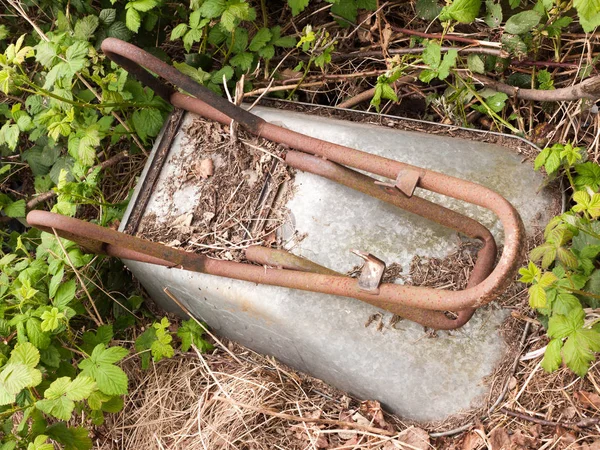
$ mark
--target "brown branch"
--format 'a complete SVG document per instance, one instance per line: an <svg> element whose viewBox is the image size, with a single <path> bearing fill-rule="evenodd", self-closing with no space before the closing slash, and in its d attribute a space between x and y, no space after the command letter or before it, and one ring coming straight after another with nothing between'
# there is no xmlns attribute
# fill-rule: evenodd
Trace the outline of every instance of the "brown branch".
<svg viewBox="0 0 600 450"><path fill-rule="evenodd" d="M569 87L552 90L523 89L500 82L481 75L471 74L473 79L490 88L497 91L519 99L544 102L575 101L581 99L588 99L595 100L600 98L600 76L591 77L579 83Z"/></svg>
<svg viewBox="0 0 600 450"><path fill-rule="evenodd" d="M489 47L497 48L501 48L501 43L497 42L493 42L478 40L450 34L428 33L408 29L399 27L394 25L390 25L393 30L399 33L415 36L431 39L441 39L449 41L466 43L468 44Z"/></svg>
<svg viewBox="0 0 600 450"><path fill-rule="evenodd" d="M336 105L336 107L341 108L351 108L359 104L364 101L370 100L374 96L376 88L373 87L355 96ZM418 73L410 75L407 75L400 78L393 83L394 89L398 86L416 81L418 77Z"/></svg>
<svg viewBox="0 0 600 450"><path fill-rule="evenodd" d="M600 418L584 418L578 422L574 423L564 422L559 422L542 419L528 415L529 414L522 413L505 408L501 408L499 411L509 416L517 418L545 426L560 426L564 428L572 429L577 430L581 428L585 428L594 426L600 423Z"/></svg>
<svg viewBox="0 0 600 450"><path fill-rule="evenodd" d="M353 422L342 421L331 419L302 417L278 412L272 409L266 408L261 408L239 402L232 399L218 396L216 396L212 399L227 403L262 414L268 415L286 420L300 422L333 425L340 427L346 427L362 431L393 437L398 435L398 433L391 432L386 430L374 427L363 425Z"/></svg>

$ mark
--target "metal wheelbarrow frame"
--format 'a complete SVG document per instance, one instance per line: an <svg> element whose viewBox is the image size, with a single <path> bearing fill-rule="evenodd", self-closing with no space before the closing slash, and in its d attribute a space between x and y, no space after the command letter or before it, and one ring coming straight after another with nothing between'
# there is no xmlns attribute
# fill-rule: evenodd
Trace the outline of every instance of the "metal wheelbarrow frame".
<svg viewBox="0 0 600 450"><path fill-rule="evenodd" d="M520 263L525 235L523 223L516 209L503 197L492 190L478 184L307 136L273 124L229 102L157 58L133 45L113 38L108 38L101 43L104 53L174 106L226 125L237 122L250 133L294 148L285 153L284 162L292 167L325 177L431 220L483 242L465 291L452 291L380 282L383 271L379 259L365 254L367 272L371 268L377 272L374 284L371 276L370 284L339 274L284 251L258 246L249 247L246 251L247 260L268 266L263 266L213 259L205 255L188 252L132 236L76 219L42 211L32 211L26 216L29 224L74 241L91 251L117 257L258 283L354 298L371 304L428 327L439 329L456 329L467 323L477 308L490 302L511 283ZM454 211L413 195L417 187L451 197L489 209L498 216L504 229L505 240L502 255L494 267L498 248L490 231L478 222ZM155 78L150 71L194 96L184 94ZM358 171L369 173L394 180L390 183L382 183ZM450 318L444 311L457 311L457 318Z"/></svg>

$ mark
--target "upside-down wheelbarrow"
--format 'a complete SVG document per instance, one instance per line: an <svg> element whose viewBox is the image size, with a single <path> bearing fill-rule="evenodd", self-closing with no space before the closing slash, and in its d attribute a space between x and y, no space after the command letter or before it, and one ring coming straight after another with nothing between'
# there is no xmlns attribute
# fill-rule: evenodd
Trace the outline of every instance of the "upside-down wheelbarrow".
<svg viewBox="0 0 600 450"><path fill-rule="evenodd" d="M497 297L512 281L519 264L524 240L523 224L517 211L506 199L492 190L475 183L310 137L268 122L219 96L167 64L131 44L110 37L101 44L105 54L151 88L172 105L224 124L234 121L253 134L289 146L284 159L289 166L327 178L443 225L482 242L465 291L451 291L381 282L385 267L383 262L368 253L360 253L366 262L358 279L341 275L283 250L259 246L249 247L246 251L247 260L261 265L218 260L145 240L78 220L42 211L33 211L26 217L30 225L49 231L53 229L61 236L77 242L91 251L117 257L252 282L355 298L432 328L439 329L453 329L463 326L472 316L476 309ZM497 248L494 238L488 229L473 219L414 195L417 187L481 206L494 212L501 220L504 230L504 249L496 265ZM360 171L391 179L389 183L380 182ZM158 80L150 71L170 82L174 87ZM445 311L455 311L455 317L449 317ZM190 94L178 92L175 87Z"/></svg>
<svg viewBox="0 0 600 450"><path fill-rule="evenodd" d="M520 211L528 231L544 225L556 201L543 192L536 194L543 178L521 162L520 157L504 147L445 136L435 136L260 107L255 108L256 115L232 104L142 50L116 39L106 39L101 46L107 55L177 108L163 127L125 215L119 232L48 212L34 211L27 216L30 224L72 240L91 251L121 258L157 303L169 311L181 311L170 298L174 298L217 333L324 380L360 398L377 399L390 410L415 420L438 420L465 409L479 406L488 389L482 380L493 371L507 348L498 333L507 312L492 306L478 309L499 295L513 279L524 245L523 223L514 207L502 195L467 179L499 189ZM167 205L162 193L171 190L174 173L181 168L173 162L194 149L183 145L185 124L192 123L196 115L228 125L233 121L260 137L285 144L284 163L298 169L291 181L293 196L286 206L294 218L291 229L307 237L300 242L278 248L255 246L246 249L246 263L224 261L134 237L144 219L193 211L198 200L183 190ZM465 291L452 291L382 282L383 261L409 266L413 254L445 257L451 250L456 232L482 242ZM340 274L352 269L349 249L358 249L365 262L358 279ZM391 324L393 312L409 320L379 328L369 324L376 314ZM439 331L433 339L417 323L438 329L460 329L453 332ZM497 250L495 239L503 239L502 255L496 264ZM424 166L455 175L451 176L417 167ZM515 138L502 137L524 146L532 146ZM400 158L414 165L393 160Z"/></svg>

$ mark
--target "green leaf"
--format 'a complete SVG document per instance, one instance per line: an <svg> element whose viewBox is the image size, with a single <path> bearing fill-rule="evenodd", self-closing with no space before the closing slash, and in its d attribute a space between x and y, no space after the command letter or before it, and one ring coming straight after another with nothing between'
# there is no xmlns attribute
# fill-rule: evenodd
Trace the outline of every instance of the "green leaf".
<svg viewBox="0 0 600 450"><path fill-rule="evenodd" d="M92 15L88 15L83 18L78 20L74 28L74 37L77 39L88 40L95 35L94 33L98 27L99 23L99 17Z"/></svg>
<svg viewBox="0 0 600 450"><path fill-rule="evenodd" d="M121 360L129 353L126 349L119 347L111 347L106 349L104 344L99 344L94 349L90 358L85 359L78 364L83 374L90 377L96 381L99 390L108 395L123 395L127 393L128 378L124 371L113 364Z"/></svg>
<svg viewBox="0 0 600 450"><path fill-rule="evenodd" d="M229 81L233 76L234 72L232 67L230 66L226 66L221 69L213 73L211 80L213 83L218 84L223 84L223 76L225 76L226 81Z"/></svg>
<svg viewBox="0 0 600 450"><path fill-rule="evenodd" d="M332 6L330 11L333 15L337 15L347 20L343 21L338 20L338 24L343 28L349 26L348 22L355 23L357 18L358 12L358 8L356 2L353 0L337 0Z"/></svg>
<svg viewBox="0 0 600 450"><path fill-rule="evenodd" d="M449 19L453 19L462 23L472 23L478 16L481 5L481 0L454 0L450 5L443 8L440 16L440 20L444 21Z"/></svg>
<svg viewBox="0 0 600 450"><path fill-rule="evenodd" d="M64 445L64 450L91 450L93 445L88 435L88 430L82 427L68 428L64 422L59 422L47 428L44 432L54 440Z"/></svg>
<svg viewBox="0 0 600 450"><path fill-rule="evenodd" d="M456 66L456 61L458 54L457 50L453 49L447 51L443 58L438 70L438 79L443 80L449 76L451 68Z"/></svg>
<svg viewBox="0 0 600 450"><path fill-rule="evenodd" d="M431 21L435 19L439 15L443 8L439 5L437 0L416 0L415 7L417 16L425 20Z"/></svg>
<svg viewBox="0 0 600 450"><path fill-rule="evenodd" d="M40 354L38 350L35 346L28 342L17 343L11 353L11 362L23 364L28 367L32 369L36 367L40 360Z"/></svg>
<svg viewBox="0 0 600 450"><path fill-rule="evenodd" d="M126 24L120 21L115 21L106 31L107 37L111 37L119 39L126 41L130 40L132 35L131 31L127 28Z"/></svg>
<svg viewBox="0 0 600 450"><path fill-rule="evenodd" d="M548 345L545 352L544 357L541 363L542 368L548 372L552 372L558 369L562 361L561 351L563 344L562 339L552 339Z"/></svg>
<svg viewBox="0 0 600 450"><path fill-rule="evenodd" d="M574 308L566 315L554 314L549 320L547 333L552 338L562 339L573 334L578 330L582 328L584 323L585 313L581 307Z"/></svg>
<svg viewBox="0 0 600 450"><path fill-rule="evenodd" d="M210 19L219 17L225 10L225 0L206 0L202 5L199 10L203 17L210 18Z"/></svg>
<svg viewBox="0 0 600 450"><path fill-rule="evenodd" d="M231 66L235 67L239 67L242 71L247 71L251 68L254 58L254 54L247 52L243 52L245 53L240 53L231 58L230 62Z"/></svg>
<svg viewBox="0 0 600 450"><path fill-rule="evenodd" d="M150 363L151 353L148 351L151 349L152 345L156 339L156 330L154 327L150 327L141 334L135 341L135 350L141 354L141 366L144 370L148 368Z"/></svg>
<svg viewBox="0 0 600 450"><path fill-rule="evenodd" d="M49 311L44 311L41 316L42 321L41 326L42 331L53 331L57 329L60 325L61 320L65 319L65 315L61 312L59 312L58 308L54 307Z"/></svg>
<svg viewBox="0 0 600 450"><path fill-rule="evenodd" d="M547 298L546 293L543 287L539 284L535 284L529 288L529 295L530 299L529 302L531 307L535 309L542 308L546 307L547 302Z"/></svg>
<svg viewBox="0 0 600 450"><path fill-rule="evenodd" d="M292 11L292 15L295 16L299 14L301 12L308 6L309 2L309 0L288 0L287 2Z"/></svg>
<svg viewBox="0 0 600 450"><path fill-rule="evenodd" d="M39 435L35 437L34 441L29 443L27 449L28 450L54 450L54 445L50 443L45 443L49 436L43 435ZM2 447L2 450L4 450L4 447Z"/></svg>
<svg viewBox="0 0 600 450"><path fill-rule="evenodd" d="M99 19L104 25L109 26L115 22L116 18L116 9L102 9L99 14Z"/></svg>
<svg viewBox="0 0 600 450"><path fill-rule="evenodd" d="M574 0L573 5L576 9L580 19L580 22L585 32L591 32L594 28L600 24L600 0Z"/></svg>
<svg viewBox="0 0 600 450"><path fill-rule="evenodd" d="M249 48L250 51L256 52L267 45L271 41L272 35L271 31L267 28L261 28L255 35L250 43Z"/></svg>
<svg viewBox="0 0 600 450"><path fill-rule="evenodd" d="M126 7L129 8L134 9L141 12L147 12L149 11L158 5L158 0L136 0L128 3Z"/></svg>
<svg viewBox="0 0 600 450"><path fill-rule="evenodd" d="M64 283L63 283L57 288L55 296L50 295L53 300L53 304L57 307L61 309L65 307L74 299L76 291L76 283L75 279L72 279ZM62 279L62 270L60 274L60 279Z"/></svg>
<svg viewBox="0 0 600 450"><path fill-rule="evenodd" d="M438 44L433 42L429 42L425 48L422 55L423 62L429 66L433 69L437 69L440 65L441 61L441 46Z"/></svg>
<svg viewBox="0 0 600 450"><path fill-rule="evenodd" d="M137 33L141 24L141 17L138 11L133 8L128 8L126 14L126 19L125 23L127 28L135 33Z"/></svg>
<svg viewBox="0 0 600 450"><path fill-rule="evenodd" d="M546 158L545 166L544 166L548 174L551 174L555 172L560 168L561 164L561 159L558 151L551 151L547 159Z"/></svg>
<svg viewBox="0 0 600 450"><path fill-rule="evenodd" d="M26 204L24 200L19 200L10 203L3 208L2 209L7 216L15 218L24 217L26 212Z"/></svg>
<svg viewBox="0 0 600 450"><path fill-rule="evenodd" d="M588 370L590 364L595 358L594 354L588 347L585 336L580 332L585 331L580 329L572 334L564 343L562 351L563 360L572 371L581 377L585 376Z"/></svg>
<svg viewBox="0 0 600 450"><path fill-rule="evenodd" d="M155 137L159 133L163 123L163 117L159 110L152 108L144 108L146 109L139 110L134 113L132 117L132 121L135 131L144 142L149 137Z"/></svg>
<svg viewBox="0 0 600 450"><path fill-rule="evenodd" d="M490 28L494 28L499 27L503 19L502 7L500 3L496 3L492 0L486 0L486 11L485 22Z"/></svg>
<svg viewBox="0 0 600 450"><path fill-rule="evenodd" d="M468 69L475 73L484 74L485 72L485 67L483 61L479 55L473 54L471 54L467 57Z"/></svg>
<svg viewBox="0 0 600 450"><path fill-rule="evenodd" d="M486 98L485 102L491 110L497 113L501 111L505 107L505 103L508 98L506 94L498 92Z"/></svg>
<svg viewBox="0 0 600 450"><path fill-rule="evenodd" d="M577 190L583 190L586 186L591 188L594 191L598 191L600 188L600 167L598 164L591 162L587 162L575 165L575 170L577 174L574 178L574 183Z"/></svg>
<svg viewBox="0 0 600 450"><path fill-rule="evenodd" d="M582 307L578 298L571 294L561 292L557 296L552 305L552 309L554 314L559 314L566 315L573 309Z"/></svg>
<svg viewBox="0 0 600 450"><path fill-rule="evenodd" d="M50 338L48 334L42 331L41 326L41 322L36 318L31 318L27 320L26 325L27 336L29 340L34 346L38 348L43 349L47 348L50 344Z"/></svg>
<svg viewBox="0 0 600 450"><path fill-rule="evenodd" d="M174 28L171 33L170 40L174 40L179 39L185 34L188 28L187 24L183 23L181 23Z"/></svg>
<svg viewBox="0 0 600 450"><path fill-rule="evenodd" d="M505 32L511 34L518 35L526 33L532 30L536 26L537 26L541 19L541 14L533 10L529 10L518 13L512 16L506 21L505 28Z"/></svg>
<svg viewBox="0 0 600 450"><path fill-rule="evenodd" d="M195 321L191 319L183 321L177 331L177 335L181 340L181 350L186 353L190 348L192 344L202 352L212 349L212 345L203 338L205 331L205 329Z"/></svg>

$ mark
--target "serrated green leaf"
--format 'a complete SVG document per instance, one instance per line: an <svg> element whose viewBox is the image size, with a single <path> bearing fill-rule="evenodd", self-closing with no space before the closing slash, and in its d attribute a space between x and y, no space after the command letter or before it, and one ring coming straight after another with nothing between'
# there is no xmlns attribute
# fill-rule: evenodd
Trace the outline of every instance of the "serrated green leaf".
<svg viewBox="0 0 600 450"><path fill-rule="evenodd" d="M154 8L159 4L158 0L134 0L136 1L132 1L127 4L127 8L134 9L141 12L147 12Z"/></svg>
<svg viewBox="0 0 600 450"><path fill-rule="evenodd" d="M230 59L230 65L234 67L238 67L244 71L248 71L251 67L255 56L251 53L247 52L243 52L236 55Z"/></svg>
<svg viewBox="0 0 600 450"><path fill-rule="evenodd" d="M183 23L182 23L173 28L173 29L170 36L170 40L174 40L179 39L185 34L188 28L187 24Z"/></svg>
<svg viewBox="0 0 600 450"><path fill-rule="evenodd" d="M524 11L511 16L506 22L505 27L505 32L511 34L518 35L526 33L530 31L536 26L537 26L541 19L541 14L532 10Z"/></svg>
<svg viewBox="0 0 600 450"><path fill-rule="evenodd" d="M462 23L472 23L477 18L481 5L481 0L455 0L448 6L444 7L440 15L440 20L444 21L449 19L453 19Z"/></svg>
<svg viewBox="0 0 600 450"><path fill-rule="evenodd" d="M96 384L90 377L79 375L78 377L71 381L66 392L65 393L68 398L74 401L80 401L89 397L91 393L95 390Z"/></svg>
<svg viewBox="0 0 600 450"><path fill-rule="evenodd" d="M502 7L500 3L496 3L492 0L486 0L486 11L485 22L490 28L494 28L499 27L503 19Z"/></svg>
<svg viewBox="0 0 600 450"><path fill-rule="evenodd" d="M134 113L132 117L132 121L135 131L144 142L149 137L154 137L159 133L163 123L162 115L159 110L152 108L144 108L146 109L139 110Z"/></svg>
<svg viewBox="0 0 600 450"><path fill-rule="evenodd" d="M417 16L425 20L431 21L435 19L440 13L442 9L437 0L416 0L415 7Z"/></svg>
<svg viewBox="0 0 600 450"><path fill-rule="evenodd" d="M292 11L292 15L295 16L299 14L301 12L308 6L309 2L309 0L287 0L287 2Z"/></svg>
<svg viewBox="0 0 600 450"><path fill-rule="evenodd" d="M560 168L561 164L561 159L559 155L559 152L555 151L551 151L547 159L546 159L545 166L544 166L549 175L555 172Z"/></svg>
<svg viewBox="0 0 600 450"><path fill-rule="evenodd" d="M600 167L598 164L591 162L586 162L584 163L575 165L575 170L577 174L574 178L574 183L577 190L583 190L586 186L591 188L594 191L598 191L600 188Z"/></svg>
<svg viewBox="0 0 600 450"><path fill-rule="evenodd" d="M543 287L539 284L535 284L529 288L529 303L531 307L535 309L542 308L546 307L547 303L547 298L546 293Z"/></svg>
<svg viewBox="0 0 600 450"><path fill-rule="evenodd" d="M558 369L562 361L561 351L563 344L562 339L552 339L548 345L545 352L544 357L541 363L542 368L548 372L552 372Z"/></svg>
<svg viewBox="0 0 600 450"><path fill-rule="evenodd" d="M32 369L36 367L40 360L40 354L38 350L35 346L28 342L24 342L20 343L17 343L11 353L10 361L16 363L24 364L26 366Z"/></svg>
<svg viewBox="0 0 600 450"><path fill-rule="evenodd" d="M75 279L73 279L61 284L56 290L56 295L53 295L50 291L50 297L53 298L53 304L57 307L61 309L65 307L74 299L76 291L76 283ZM62 281L63 270L57 275L61 276L57 279Z"/></svg>
<svg viewBox="0 0 600 450"><path fill-rule="evenodd" d="M2 211L9 217L17 218L21 217L25 217L26 209L26 204L24 200L19 200L10 203L2 208Z"/></svg>
<svg viewBox="0 0 600 450"><path fill-rule="evenodd" d="M88 40L95 35L94 33L98 27L99 23L99 17L92 15L88 15L77 21L74 28L74 37L77 39Z"/></svg>
<svg viewBox="0 0 600 450"><path fill-rule="evenodd" d="M102 9L99 14L99 19L104 25L109 26L115 22L116 18L116 9Z"/></svg>
<svg viewBox="0 0 600 450"><path fill-rule="evenodd" d="M249 48L250 51L256 52L267 45L271 41L272 35L271 31L267 28L261 28L255 35L250 43Z"/></svg>
<svg viewBox="0 0 600 450"><path fill-rule="evenodd" d="M190 348L192 344L202 352L212 349L212 345L203 338L205 331L206 330L192 319L185 321L183 321L177 331L177 335L181 340L181 350L186 353Z"/></svg>
<svg viewBox="0 0 600 450"><path fill-rule="evenodd" d="M200 10L203 17L210 18L215 18L220 16L225 10L225 0L207 0L202 3L202 5L199 10Z"/></svg>
<svg viewBox="0 0 600 450"><path fill-rule="evenodd" d="M450 73L450 69L456 66L456 61L458 54L457 50L451 49L446 52L439 66L438 73L438 79L442 80L446 79Z"/></svg>
<svg viewBox="0 0 600 450"><path fill-rule="evenodd" d="M585 313L581 307L574 308L566 315L554 314L549 320L548 328L547 332L550 337L560 339L570 336L578 330L582 328L584 323Z"/></svg>
<svg viewBox="0 0 600 450"><path fill-rule="evenodd" d="M50 344L50 338L48 333L42 331L41 327L41 323L39 319L35 318L31 318L27 320L25 327L29 340L34 346L38 348L43 349L47 348Z"/></svg>
<svg viewBox="0 0 600 450"><path fill-rule="evenodd" d="M468 66L469 70L470 70L475 73L484 74L485 72L485 67L483 61L479 55L474 54L470 54L467 59Z"/></svg>
<svg viewBox="0 0 600 450"><path fill-rule="evenodd" d="M125 23L127 28L133 32L137 33L141 24L141 17L138 11L133 8L128 8L126 14L126 19Z"/></svg>
<svg viewBox="0 0 600 450"><path fill-rule="evenodd" d="M591 32L596 27L600 24L600 0L574 0L573 5L576 9L580 18L580 22L585 32Z"/></svg>
<svg viewBox="0 0 600 450"><path fill-rule="evenodd" d="M562 350L563 359L567 366L575 373L581 377L585 376L589 368L590 363L595 359L594 353L586 346L585 341L580 333L574 332L564 343Z"/></svg>
<svg viewBox="0 0 600 450"><path fill-rule="evenodd" d="M82 427L68 428L64 422L59 422L48 427L44 432L54 440L64 445L64 450L90 450L92 447L92 442L88 435L88 430Z"/></svg>
<svg viewBox="0 0 600 450"><path fill-rule="evenodd" d="M47 332L56 330L60 326L60 322L65 319L65 315L61 312L59 312L58 308L54 307L48 311L44 311L41 316L42 321L41 326L42 331L47 331Z"/></svg>

